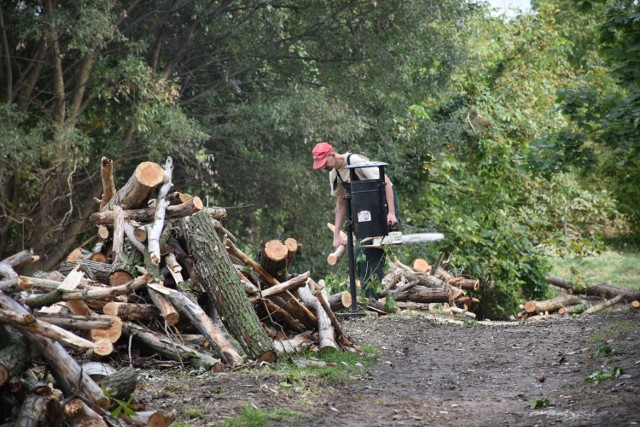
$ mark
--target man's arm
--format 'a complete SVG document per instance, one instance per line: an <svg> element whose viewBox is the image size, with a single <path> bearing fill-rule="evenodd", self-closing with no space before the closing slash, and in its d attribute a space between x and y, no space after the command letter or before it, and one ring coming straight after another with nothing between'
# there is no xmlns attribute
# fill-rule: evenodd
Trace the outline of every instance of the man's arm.
<svg viewBox="0 0 640 427"><path fill-rule="evenodd" d="M392 184L388 176L385 175L385 193L388 207L387 224L392 225L397 224L398 221L396 216L394 198Z"/></svg>
<svg viewBox="0 0 640 427"><path fill-rule="evenodd" d="M344 199L345 191L342 187L336 194L336 200L335 219L334 228L333 247L337 248L343 245L346 245L346 240L341 236L341 231L343 228L346 217L346 200Z"/></svg>

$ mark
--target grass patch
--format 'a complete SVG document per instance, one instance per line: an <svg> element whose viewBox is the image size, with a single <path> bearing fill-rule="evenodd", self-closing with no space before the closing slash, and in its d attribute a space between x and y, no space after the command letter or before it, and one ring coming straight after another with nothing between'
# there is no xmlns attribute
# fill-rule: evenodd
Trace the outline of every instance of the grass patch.
<svg viewBox="0 0 640 427"><path fill-rule="evenodd" d="M549 260L553 267L551 274L571 281L577 284L588 285L592 285L605 282L611 282L611 284L622 288L635 289L640 289L640 252L636 251L630 252L619 252L608 250L598 255L592 256L564 258L554 258Z"/></svg>
<svg viewBox="0 0 640 427"><path fill-rule="evenodd" d="M274 410L264 410L250 405L246 405L241 408L241 412L239 415L225 419L222 425L224 427L260 427L267 426L270 421L285 421L294 420L302 416L300 413L281 408Z"/></svg>
<svg viewBox="0 0 640 427"><path fill-rule="evenodd" d="M264 369L270 369L278 374L282 374L287 382L293 385L301 385L303 382L303 378L314 377L318 377L338 382L353 379L357 379L359 374L363 371L373 366L377 361L380 354L380 350L373 346L364 344L362 353L354 353L336 350L317 353L307 352L297 355L290 360L279 361L274 366Z"/></svg>

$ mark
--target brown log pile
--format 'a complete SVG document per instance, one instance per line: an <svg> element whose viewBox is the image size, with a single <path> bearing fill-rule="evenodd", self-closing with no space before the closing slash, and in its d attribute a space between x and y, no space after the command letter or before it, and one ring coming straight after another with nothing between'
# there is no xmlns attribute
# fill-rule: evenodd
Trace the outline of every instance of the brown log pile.
<svg viewBox="0 0 640 427"><path fill-rule="evenodd" d="M457 276L455 276L446 270L442 265L438 266L436 261L433 266L423 259L417 259L409 266L404 264L394 257L393 261L389 263L389 271L382 280L383 289L379 293L381 298L376 302L369 301L366 309L382 314L387 314L389 309L385 308L387 298L391 297L394 302L395 311L402 310L411 310L426 311L439 314L456 315L466 318L476 319L476 315L473 311L473 305L480 301L469 294L479 290L479 280ZM432 271L435 265L436 270Z"/></svg>
<svg viewBox="0 0 640 427"><path fill-rule="evenodd" d="M561 294L553 299L538 301L531 300L525 302L517 316L524 320L537 320L549 317L555 317L573 315L585 315L599 312L617 305L624 309L640 309L640 290L620 288L610 283L604 283L593 285L580 285L555 276L548 276L548 282L560 289Z"/></svg>
<svg viewBox="0 0 640 427"><path fill-rule="evenodd" d="M140 163L124 186L117 191L114 178L115 165L111 159L100 159L103 193L96 211L88 220L96 226L97 245L75 249L55 271L23 276L20 270L39 258L28 249L0 261L0 415L0 424L16 422L25 425L171 425L177 414L144 407L134 399L137 382L134 367L155 361L216 371L274 363L281 354L300 352L315 348L321 351L357 351L357 346L345 335L334 312L351 306L349 293L330 295L306 273L296 275L293 268L299 245L295 238L265 241L254 260L243 252L236 238L220 224L227 214L223 208L206 207L199 197L172 191L173 164L170 157L163 166L150 162ZM136 415L119 415L116 421L110 415L119 402L132 402ZM117 370L105 362L121 359L128 368ZM48 371L56 378L55 384L49 384Z"/></svg>

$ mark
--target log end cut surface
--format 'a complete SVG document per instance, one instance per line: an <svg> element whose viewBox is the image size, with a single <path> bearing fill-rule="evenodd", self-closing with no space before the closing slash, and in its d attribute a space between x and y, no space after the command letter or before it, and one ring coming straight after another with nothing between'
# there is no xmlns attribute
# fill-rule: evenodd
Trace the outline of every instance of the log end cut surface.
<svg viewBox="0 0 640 427"><path fill-rule="evenodd" d="M164 181L164 169L159 164L152 162L143 162L138 165L135 172L135 175L138 181L142 184L148 187L155 187L160 184Z"/></svg>

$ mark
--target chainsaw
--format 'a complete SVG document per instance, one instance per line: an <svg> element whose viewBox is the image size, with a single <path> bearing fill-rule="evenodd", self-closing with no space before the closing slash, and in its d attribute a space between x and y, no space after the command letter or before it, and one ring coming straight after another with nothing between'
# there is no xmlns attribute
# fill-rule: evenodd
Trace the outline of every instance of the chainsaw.
<svg viewBox="0 0 640 427"><path fill-rule="evenodd" d="M444 239L444 235L440 233L427 233L405 234L399 231L390 231L387 236L374 237L370 237L360 240L360 247L365 248L381 248L390 245L395 245L419 243L432 242L442 240Z"/></svg>

